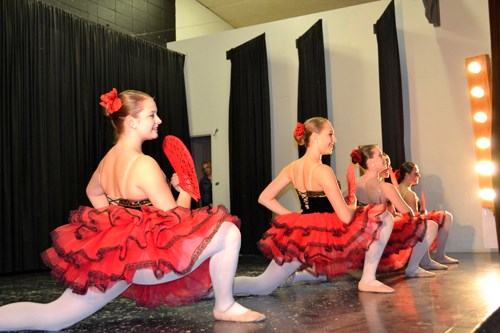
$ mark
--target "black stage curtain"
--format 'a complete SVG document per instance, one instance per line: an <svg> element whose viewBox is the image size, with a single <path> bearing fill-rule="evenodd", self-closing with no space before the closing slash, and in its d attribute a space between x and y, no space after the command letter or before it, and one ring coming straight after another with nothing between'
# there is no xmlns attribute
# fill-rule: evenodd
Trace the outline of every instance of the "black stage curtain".
<svg viewBox="0 0 500 333"><path fill-rule="evenodd" d="M498 164L500 160L500 37L498 33L500 30L500 1L496 0L489 0L489 12L490 24L492 71L492 160ZM494 205L494 213L496 224L496 228L498 244L500 245L500 176L497 172L493 177L493 186L497 194Z"/></svg>
<svg viewBox="0 0 500 333"><path fill-rule="evenodd" d="M98 105L100 95L114 87L120 91L126 89L142 90L155 97L163 123L160 129L160 138L170 132L189 144L189 133L183 71L184 57L156 45L115 32L97 24L80 19L61 10L36 1L1 0L0 5L0 74L2 85L0 92L0 148L2 152L0 182L0 273L29 271L45 268L38 254L50 246L50 231L67 222L70 210L89 204L85 194L86 185L99 161L113 142L112 128ZM144 152L154 156L165 169L168 162L161 151L161 139L146 143Z"/></svg>
<svg viewBox="0 0 500 333"><path fill-rule="evenodd" d="M264 34L227 52L227 57L231 62L231 72L229 114L229 145L231 213L237 215L241 220L242 245L241 254L259 254L256 244L267 229L272 215L266 208L258 204L258 197L262 191L272 179L271 160L270 98L269 91L268 69L265 36Z"/></svg>
<svg viewBox="0 0 500 333"><path fill-rule="evenodd" d="M425 15L428 20L428 22L434 25L434 27L439 27L440 25L440 15L439 0L423 0L423 2L425 9Z"/></svg>
<svg viewBox="0 0 500 333"><path fill-rule="evenodd" d="M394 1L391 2L374 26L378 44L379 76L380 97L383 149L391 158L392 165L398 166L405 161L404 140L404 126L403 103L400 64L396 26Z"/></svg>
<svg viewBox="0 0 500 333"><path fill-rule="evenodd" d="M298 96L297 119L302 123L309 118L317 116L328 118L327 109L325 56L322 25L322 20L318 20L311 28L296 40L296 46L298 50L299 65L298 86ZM322 159L323 163L330 165L330 155L325 155ZM305 147L299 145L299 158L305 153ZM289 129L292 135L293 129Z"/></svg>

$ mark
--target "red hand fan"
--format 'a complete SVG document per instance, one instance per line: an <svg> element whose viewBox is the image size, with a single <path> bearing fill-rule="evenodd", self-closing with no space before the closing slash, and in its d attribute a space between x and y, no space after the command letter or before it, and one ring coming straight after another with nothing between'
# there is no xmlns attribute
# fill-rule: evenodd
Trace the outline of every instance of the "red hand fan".
<svg viewBox="0 0 500 333"><path fill-rule="evenodd" d="M179 179L179 186L191 196L194 200L198 201L201 197L199 187L199 185L192 157L189 151L180 139L171 135L167 135L164 140L162 146L163 150Z"/></svg>
<svg viewBox="0 0 500 333"><path fill-rule="evenodd" d="M354 164L350 163L347 169L346 177L347 179L348 187L347 204L352 204L354 201L355 194L356 190L356 186L355 179L356 179L355 175L355 171Z"/></svg>
<svg viewBox="0 0 500 333"><path fill-rule="evenodd" d="M392 168L389 168L389 171L391 182L399 192L399 187L396 176L395 175Z"/></svg>
<svg viewBox="0 0 500 333"><path fill-rule="evenodd" d="M425 198L424 191L421 191L421 199L420 197L421 205L421 211L424 212L425 212L426 208L426 203Z"/></svg>

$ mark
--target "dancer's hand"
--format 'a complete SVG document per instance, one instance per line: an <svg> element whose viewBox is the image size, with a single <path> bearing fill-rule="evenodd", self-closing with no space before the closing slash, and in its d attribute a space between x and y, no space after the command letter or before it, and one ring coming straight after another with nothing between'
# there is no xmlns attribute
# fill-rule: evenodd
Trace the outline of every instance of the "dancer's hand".
<svg viewBox="0 0 500 333"><path fill-rule="evenodd" d="M171 184L177 192L181 192L182 189L181 189L179 185L180 183L179 177L178 177L177 173L174 173L171 178Z"/></svg>

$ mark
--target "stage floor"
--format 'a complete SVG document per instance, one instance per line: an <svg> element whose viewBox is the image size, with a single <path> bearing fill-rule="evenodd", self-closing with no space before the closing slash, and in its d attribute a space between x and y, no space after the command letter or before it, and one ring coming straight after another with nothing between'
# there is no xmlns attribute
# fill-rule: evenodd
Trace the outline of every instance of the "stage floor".
<svg viewBox="0 0 500 333"><path fill-rule="evenodd" d="M279 289L269 296L253 297L238 297L238 301L243 305L266 314L268 318L263 323L243 324L214 321L211 312L214 300L204 300L192 305L174 308L163 307L155 309L136 308L133 302L122 298L117 299L89 318L69 328L64 332L219 332L235 333L252 332L377 332L489 332L500 332L500 256L496 253L453 253L449 255L460 260L460 264L451 266L448 271L438 271L434 278L406 279L403 272L396 272L379 276L380 280L396 289L396 294L383 295L358 292L356 287L359 274L346 275L327 283L315 284L302 284ZM0 305L16 301L50 302L64 290L47 272L30 274L0 276ZM257 275L266 267L267 261L259 257L241 256L237 275Z"/></svg>

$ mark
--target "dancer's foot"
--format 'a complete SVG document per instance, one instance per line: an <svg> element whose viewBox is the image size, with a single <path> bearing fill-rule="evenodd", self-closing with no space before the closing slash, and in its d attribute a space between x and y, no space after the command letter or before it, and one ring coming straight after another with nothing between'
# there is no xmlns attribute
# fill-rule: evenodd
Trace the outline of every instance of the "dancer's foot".
<svg viewBox="0 0 500 333"><path fill-rule="evenodd" d="M412 278L419 278L434 277L435 275L435 273L427 271L419 267L409 271L407 268L405 271L405 273L407 277Z"/></svg>
<svg viewBox="0 0 500 333"><path fill-rule="evenodd" d="M361 280L358 284L358 289L359 291L376 293L394 293L395 291L394 289L388 286L377 280L374 280L366 282Z"/></svg>
<svg viewBox="0 0 500 333"><path fill-rule="evenodd" d="M458 264L459 262L458 260L447 256L448 255L443 255L445 256L441 258L437 258L436 256L435 261L437 261L439 263L447 265L452 264Z"/></svg>
<svg viewBox="0 0 500 333"><path fill-rule="evenodd" d="M447 266L439 263L433 260L431 260L427 263L423 264L421 262L420 267L426 270L447 270L448 268Z"/></svg>
<svg viewBox="0 0 500 333"><path fill-rule="evenodd" d="M238 303L234 302L229 308L222 312L213 309L214 316L216 320L224 321L241 322L259 322L265 320L266 316L262 314L248 309L242 306Z"/></svg>

